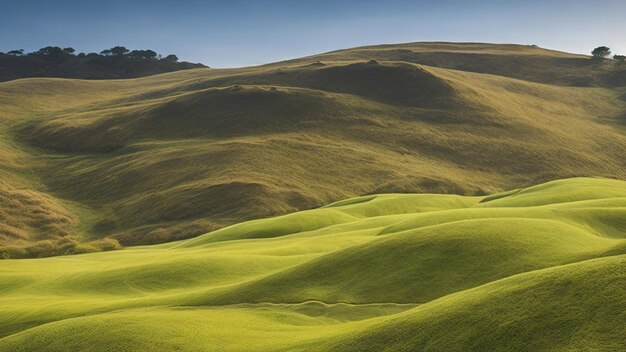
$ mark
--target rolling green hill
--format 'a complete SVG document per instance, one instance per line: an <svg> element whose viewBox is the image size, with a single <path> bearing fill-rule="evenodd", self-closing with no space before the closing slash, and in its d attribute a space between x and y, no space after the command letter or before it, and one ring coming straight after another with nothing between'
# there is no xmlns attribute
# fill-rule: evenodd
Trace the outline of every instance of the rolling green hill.
<svg viewBox="0 0 626 352"><path fill-rule="evenodd" d="M161 351L165 350L250 351L305 350L326 351L581 351L616 351L625 350L626 296L626 181L597 178L570 178L488 196L467 196L432 194L380 194L347 199L320 208L267 219L244 222L188 240L101 253L45 258L1 261L0 274L0 351Z"/></svg>
<svg viewBox="0 0 626 352"><path fill-rule="evenodd" d="M237 222L315 208L340 199L376 193L436 193L483 195L571 176L599 176L626 180L624 120L626 115L626 84L620 80L625 68L610 61L598 62L585 57L527 46L478 44L415 43L399 45L356 48L256 67L233 69L194 69L134 79L99 81L33 78L0 83L0 219L0 257L17 258L88 252L125 246L159 243L193 237Z"/></svg>

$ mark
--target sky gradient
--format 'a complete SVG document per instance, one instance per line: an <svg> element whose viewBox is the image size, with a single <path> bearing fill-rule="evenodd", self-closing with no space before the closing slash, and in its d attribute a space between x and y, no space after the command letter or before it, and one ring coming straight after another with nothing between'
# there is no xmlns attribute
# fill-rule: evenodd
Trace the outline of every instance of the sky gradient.
<svg viewBox="0 0 626 352"><path fill-rule="evenodd" d="M595 46L608 45L616 53L626 54L626 0L571 1L559 0L496 1L492 0L457 1L352 1L284 1L280 0L254 1L192 1L50 0L0 0L0 51L22 48L29 52L48 45L73 46L79 52L97 52L116 45L122 45L132 49L152 49L162 54L176 53L182 60L203 63L212 67L235 67L261 64L356 46L421 41L447 41L533 44L552 49L588 54Z"/></svg>

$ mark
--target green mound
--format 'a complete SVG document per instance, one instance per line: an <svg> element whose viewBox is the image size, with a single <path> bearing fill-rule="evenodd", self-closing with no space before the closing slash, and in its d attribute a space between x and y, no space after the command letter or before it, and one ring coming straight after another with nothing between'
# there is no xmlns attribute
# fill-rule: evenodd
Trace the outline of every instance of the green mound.
<svg viewBox="0 0 626 352"><path fill-rule="evenodd" d="M0 351L125 351L194 350L272 351L293 350L347 351L415 350L526 351L583 350L614 351L626 349L623 328L626 317L626 226L626 182L599 178L572 178L487 197L425 194L395 194L373 195L336 202L325 207L262 220L249 221L180 242L74 256L2 261L0 276Z"/></svg>
<svg viewBox="0 0 626 352"><path fill-rule="evenodd" d="M413 350L434 351L448 350L493 351L577 351L581 350L618 351L626 348L622 326L626 320L624 291L626 262L626 256L622 255L522 274L436 300L386 320L382 319L369 326L333 339L330 350L379 351Z"/></svg>

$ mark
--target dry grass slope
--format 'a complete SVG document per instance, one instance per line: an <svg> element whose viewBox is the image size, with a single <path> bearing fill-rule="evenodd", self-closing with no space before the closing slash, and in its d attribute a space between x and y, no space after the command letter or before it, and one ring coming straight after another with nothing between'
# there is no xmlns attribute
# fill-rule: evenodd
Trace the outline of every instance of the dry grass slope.
<svg viewBox="0 0 626 352"><path fill-rule="evenodd" d="M36 240L61 241L63 236L87 242L112 237L125 245L157 243L196 236L236 222L317 207L335 200L364 194L398 192L427 192L467 194L486 194L569 176L601 176L626 180L626 138L623 121L626 111L624 84L608 82L606 77L620 77L621 66L593 63L588 58L526 46L477 44L414 43L403 45L356 48L264 66L225 70L195 69L130 80L94 81L51 79L28 79L1 83L0 160L7 167L0 170L3 187L36 193L51 202L40 221L26 223L4 202L0 211L22 239L5 237L0 246L22 251ZM60 227L45 227L66 216L70 220ZM588 83L577 82L588 75Z"/></svg>

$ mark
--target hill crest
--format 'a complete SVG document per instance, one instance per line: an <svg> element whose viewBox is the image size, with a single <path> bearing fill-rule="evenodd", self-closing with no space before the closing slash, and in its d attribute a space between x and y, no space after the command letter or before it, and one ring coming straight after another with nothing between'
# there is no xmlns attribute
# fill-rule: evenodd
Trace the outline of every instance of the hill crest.
<svg viewBox="0 0 626 352"><path fill-rule="evenodd" d="M462 55L443 62L433 45L407 44L412 53L433 54L433 66L399 60L405 48L386 47L365 53L353 50L264 66L233 69L193 69L127 80L24 79L0 83L0 102L5 113L0 121L1 176L8 189L22 189L49 196L61 214L71 214L72 220L61 235L38 226L24 228L23 239L7 245L21 253L40 239L58 243L68 236L86 241L114 238L126 245L155 243L191 237L240 221L318 207L340 199L376 193L427 192L481 195L569 176L600 176L624 179L626 144L622 121L626 113L625 88L609 86L571 86L562 82L563 67L554 63L560 54L528 55L542 77L530 75L527 80L507 76L524 76L527 67L516 67L505 75L447 68L449 62L459 65L482 63L488 69L491 61L466 61ZM498 55L487 53L502 68L521 57L514 52L506 56L506 46L470 45L470 51L501 51ZM598 66L582 66L578 72L600 82L602 76L622 72L611 61ZM59 219L51 215L41 221L53 223ZM3 210L13 215L8 204ZM531 53L542 49L528 48Z"/></svg>

